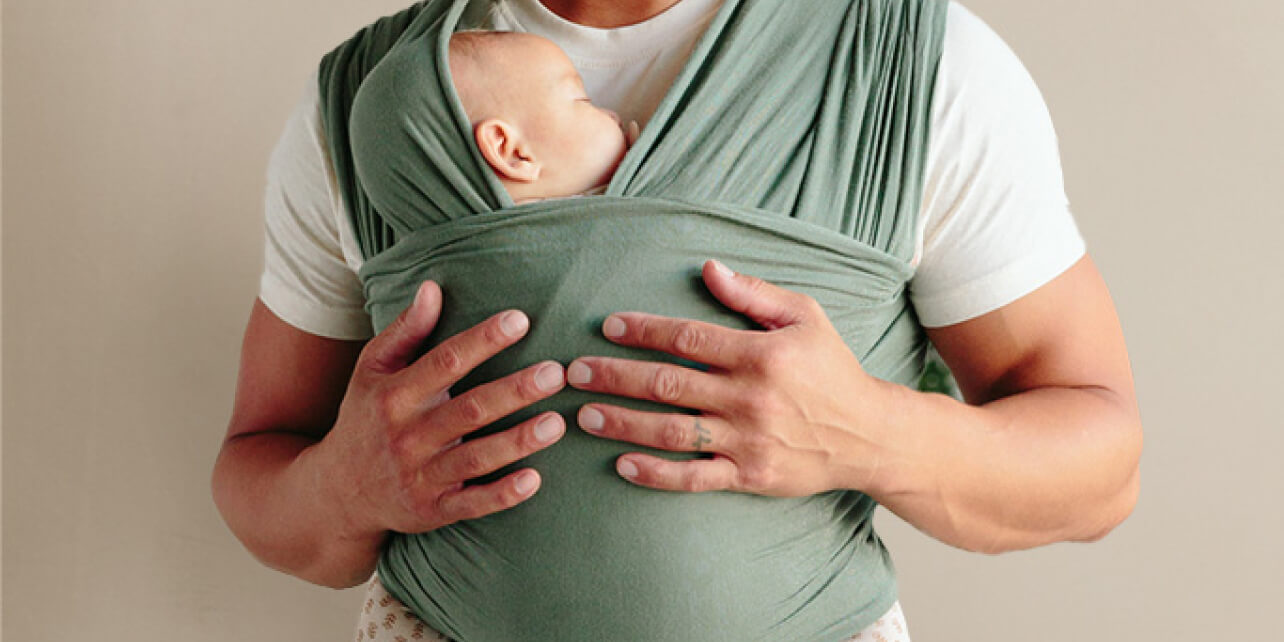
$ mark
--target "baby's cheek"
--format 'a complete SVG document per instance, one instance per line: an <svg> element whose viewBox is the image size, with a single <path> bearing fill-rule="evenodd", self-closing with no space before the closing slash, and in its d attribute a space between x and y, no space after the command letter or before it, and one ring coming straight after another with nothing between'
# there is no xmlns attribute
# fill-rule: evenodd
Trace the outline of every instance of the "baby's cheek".
<svg viewBox="0 0 1284 642"><path fill-rule="evenodd" d="M629 144L621 131L616 128L617 134L614 138L610 153L606 156L611 159L609 171L608 174L613 174L627 152L629 148Z"/></svg>
<svg viewBox="0 0 1284 642"><path fill-rule="evenodd" d="M591 167L595 177L592 187L608 183L619 165L627 149L622 139L617 139L606 132L601 132L596 138L595 144L586 144L585 151L592 154L592 158L586 158L586 168Z"/></svg>

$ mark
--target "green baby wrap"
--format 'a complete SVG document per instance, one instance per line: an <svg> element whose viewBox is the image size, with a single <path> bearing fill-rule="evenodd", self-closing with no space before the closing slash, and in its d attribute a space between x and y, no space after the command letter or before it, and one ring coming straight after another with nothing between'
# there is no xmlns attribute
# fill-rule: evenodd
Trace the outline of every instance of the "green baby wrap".
<svg viewBox="0 0 1284 642"><path fill-rule="evenodd" d="M719 305L699 280L699 266L707 257L817 299L864 368L879 378L911 386L921 374L927 340L907 300L932 91L944 33L945 0L727 0L602 196L514 204L476 151L446 65L449 33L484 23L490 0L422 2L370 25L323 58L320 72L323 120L339 185L365 259L360 274L375 329L380 331L408 306L419 283L432 278L443 286L443 312L428 343L435 344L506 308L521 308L533 319L529 336L475 370L451 391L455 394L547 358L563 362L588 354L671 361L673 356L617 346L600 337L600 323L611 312L633 309L750 329L751 322ZM677 460L701 455L667 453L587 435L573 428L576 409L589 400L670 412L687 410L568 389L477 432L487 435L551 409L569 418L572 428L558 444L481 479L488 482L525 465L539 469L544 485L534 497L512 509L420 534L393 534L378 564L383 584L431 626L461 642L532 640L839 640L853 635L886 611L897 598L893 563L871 524L876 502L859 491L833 491L802 498L772 498L732 492L674 493L635 487L614 473L613 462L622 452L647 451Z"/></svg>

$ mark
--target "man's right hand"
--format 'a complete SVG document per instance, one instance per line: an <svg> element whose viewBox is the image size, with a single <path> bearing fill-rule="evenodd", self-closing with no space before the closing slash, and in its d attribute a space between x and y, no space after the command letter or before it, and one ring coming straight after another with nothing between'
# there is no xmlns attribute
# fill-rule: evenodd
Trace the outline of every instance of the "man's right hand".
<svg viewBox="0 0 1284 642"><path fill-rule="evenodd" d="M485 485L464 486L465 481L497 470L556 442L565 432L564 419L556 412L546 412L504 431L462 443L463 436L561 390L566 383L562 365L552 361L539 363L451 398L448 389L484 361L521 339L529 328L529 319L519 310L504 311L444 341L420 357L419 350L440 316L442 297L436 282L424 281L414 301L389 327L368 342L359 356L333 429L313 450L324 483L342 510L346 532L357 539L387 530L416 533L507 509L532 496L541 483L536 470L525 468Z"/></svg>
<svg viewBox="0 0 1284 642"><path fill-rule="evenodd" d="M465 486L464 481L495 471L557 441L566 432L563 417L548 412L502 432L463 442L467 434L564 388L564 369L555 362L540 363L450 398L448 388L488 358L524 337L529 321L517 310L504 311L418 356L441 311L442 292L434 282L424 282L413 304L379 335L367 341L329 339L295 328L256 300L246 327L233 411L212 478L213 498L230 529L253 555L266 565L317 584L339 588L354 586L368 579L389 531L421 532L506 509L529 498L539 488L540 476L532 469L521 469L489 484Z"/></svg>

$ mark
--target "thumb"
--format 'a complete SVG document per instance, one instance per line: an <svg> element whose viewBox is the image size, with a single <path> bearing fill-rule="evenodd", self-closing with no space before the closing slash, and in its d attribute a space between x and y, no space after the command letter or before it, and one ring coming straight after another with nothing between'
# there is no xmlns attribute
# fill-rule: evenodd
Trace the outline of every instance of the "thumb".
<svg viewBox="0 0 1284 642"><path fill-rule="evenodd" d="M362 356L370 369L387 373L399 371L418 358L423 343L438 321L442 305L442 294L439 286L433 281L424 281L420 286L412 303L380 333L369 341L363 350Z"/></svg>
<svg viewBox="0 0 1284 642"><path fill-rule="evenodd" d="M809 308L802 299L804 295L785 289L753 276L736 273L717 260L710 259L703 265L702 276L711 293L721 302L729 308L745 315L768 330L774 330L782 327L801 324L806 321Z"/></svg>

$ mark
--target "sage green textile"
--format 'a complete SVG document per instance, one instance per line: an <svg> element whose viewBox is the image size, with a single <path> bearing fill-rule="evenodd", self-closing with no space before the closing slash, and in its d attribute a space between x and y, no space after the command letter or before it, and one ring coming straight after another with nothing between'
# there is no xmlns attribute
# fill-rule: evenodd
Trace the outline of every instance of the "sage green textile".
<svg viewBox="0 0 1284 642"><path fill-rule="evenodd" d="M450 32L484 23L487 0L422 2L366 28L323 58L320 72L323 118L340 187L366 261L360 272L375 328L380 331L408 306L419 283L430 278L443 285L444 308L430 346L505 308L521 308L533 319L529 336L476 370L451 390L454 395L546 358L566 363L585 353L676 362L670 355L614 346L600 336L600 322L612 311L641 310L749 329L753 324L716 303L699 280L699 266L706 257L816 298L868 373L909 386L918 381L927 343L907 298L933 86L944 32L945 0L727 0L602 196L549 200L515 206L476 152L445 63ZM377 566L385 586L431 626L462 642L532 640L841 640L858 632L891 607L897 596L893 563L872 525L873 499L856 491L834 491L801 498L772 498L731 492L675 493L639 488L617 477L612 464L621 453L642 450L679 460L692 457L589 436L573 426L576 408L591 400L672 413L692 411L568 389L476 433L499 431L551 408L564 414L571 428L561 442L518 463L539 469L544 483L538 494L513 509L420 534L393 534ZM487 482L518 468L510 465L478 481Z"/></svg>

